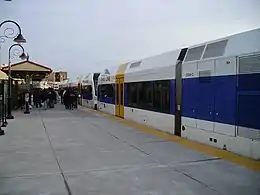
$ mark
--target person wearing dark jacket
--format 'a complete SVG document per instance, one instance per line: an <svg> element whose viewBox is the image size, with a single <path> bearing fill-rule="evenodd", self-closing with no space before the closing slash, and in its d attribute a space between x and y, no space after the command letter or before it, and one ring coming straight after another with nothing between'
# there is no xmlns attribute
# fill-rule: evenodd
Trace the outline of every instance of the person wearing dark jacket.
<svg viewBox="0 0 260 195"><path fill-rule="evenodd" d="M76 108L76 102L77 98L76 93L72 90L71 89L70 98L70 109L73 110L73 108Z"/></svg>
<svg viewBox="0 0 260 195"><path fill-rule="evenodd" d="M47 109L47 105L48 101L47 103L48 99L48 94L46 89L43 89L42 94L41 92L42 101L44 105L44 109L46 110Z"/></svg>
<svg viewBox="0 0 260 195"><path fill-rule="evenodd" d="M49 107L52 108L54 108L54 103L56 99L56 94L54 90L52 89L54 88L50 88L48 92L49 103Z"/></svg>
<svg viewBox="0 0 260 195"><path fill-rule="evenodd" d="M62 88L59 92L60 100L61 100L61 104L64 104L63 95L64 90Z"/></svg>
<svg viewBox="0 0 260 195"><path fill-rule="evenodd" d="M42 107L41 102L41 94L39 89L36 89L34 92L33 98L34 96L33 100L34 98L34 103L37 109L39 106L41 108Z"/></svg>
<svg viewBox="0 0 260 195"><path fill-rule="evenodd" d="M68 109L69 109L70 105L69 107L70 101L70 92L69 88L67 88L63 96L65 108Z"/></svg>

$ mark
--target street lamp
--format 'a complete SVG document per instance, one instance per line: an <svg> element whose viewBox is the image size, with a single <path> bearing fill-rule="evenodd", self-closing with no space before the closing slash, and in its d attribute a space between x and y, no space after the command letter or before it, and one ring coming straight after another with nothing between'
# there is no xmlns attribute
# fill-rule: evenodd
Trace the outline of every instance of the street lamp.
<svg viewBox="0 0 260 195"><path fill-rule="evenodd" d="M18 33L16 35L14 29L9 27L4 30L4 35L0 37L0 44L3 43L5 42L5 39L3 38L7 38L9 39L13 38L13 41L17 43L26 43L26 39L23 36L21 30L21 28L18 23L12 20L6 20L1 23L0 24L0 29L5 24L10 23L15 25L18 29ZM9 93L8 100L8 116L5 118L10 119L14 118L11 113L11 96L10 98L11 92L11 76L10 59L10 52L12 48L14 45L9 48L9 59L8 63L9 63L8 71L9 75L8 86L8 95ZM25 56L24 51L22 55L20 55L21 59L24 59L26 55ZM0 49L1 50L1 44L0 46ZM24 50L22 46L23 52ZM0 54L1 56L1 51Z"/></svg>
<svg viewBox="0 0 260 195"><path fill-rule="evenodd" d="M20 52L20 50L14 50L13 55L18 56L19 56L20 59L23 60L27 58L26 53L25 55L23 46L17 43L18 44L14 44L10 46L8 54L8 77L9 75L8 84L8 110L7 117L5 118L9 119L13 119L14 118L11 112L12 101L11 94L12 79L11 78L11 54L12 48L17 47L18 47L22 50L21 54L17 52Z"/></svg>
<svg viewBox="0 0 260 195"><path fill-rule="evenodd" d="M3 21L0 25L0 29L4 24L9 23L11 23L16 25L18 29L18 33L16 37L13 37L12 35L16 36L14 35L15 33L14 34L15 31L11 28L6 28L4 32L4 37L9 38L14 38L14 40L13 41L17 43L26 43L26 39L23 36L21 30L21 28L18 23L12 20L5 20L7 21ZM11 30L11 34L10 32ZM9 31L9 35L8 33Z"/></svg>

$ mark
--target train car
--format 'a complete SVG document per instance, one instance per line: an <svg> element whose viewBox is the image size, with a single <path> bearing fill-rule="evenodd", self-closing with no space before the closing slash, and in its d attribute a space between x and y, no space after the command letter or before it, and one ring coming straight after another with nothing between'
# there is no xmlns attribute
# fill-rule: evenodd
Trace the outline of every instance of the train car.
<svg viewBox="0 0 260 195"><path fill-rule="evenodd" d="M260 62L260 29L257 29L245 32L188 48L182 67L182 86L182 90L181 113L182 129L181 136L233 152L256 159L260 159Z"/></svg>
<svg viewBox="0 0 260 195"><path fill-rule="evenodd" d="M97 93L98 78L100 74L101 73L89 73L88 75L84 77L81 83L81 91L82 101L82 105L96 110L97 108Z"/></svg>
<svg viewBox="0 0 260 195"><path fill-rule="evenodd" d="M175 51L172 51L133 62L128 65L123 76L116 76L120 79L121 91L122 87L121 81L124 83L124 94L119 94L119 101L115 104L119 104L119 116L127 119L153 127L160 130L175 134L174 129L175 100L175 65L180 53L180 49ZM120 106L124 104L124 109Z"/></svg>
<svg viewBox="0 0 260 195"><path fill-rule="evenodd" d="M260 84L260 29L256 29L198 45L185 48L121 65L111 75L107 74L101 75L99 79L99 83L100 93L98 98L100 99L99 110L130 120L150 126L163 131L223 149L255 159L260 159ZM110 94L102 93L102 87L108 83L110 86Z"/></svg>
<svg viewBox="0 0 260 195"><path fill-rule="evenodd" d="M116 75L118 67L119 66L114 66L114 67L107 69L104 70L100 75L98 79L98 110L110 114L115 115L115 89Z"/></svg>

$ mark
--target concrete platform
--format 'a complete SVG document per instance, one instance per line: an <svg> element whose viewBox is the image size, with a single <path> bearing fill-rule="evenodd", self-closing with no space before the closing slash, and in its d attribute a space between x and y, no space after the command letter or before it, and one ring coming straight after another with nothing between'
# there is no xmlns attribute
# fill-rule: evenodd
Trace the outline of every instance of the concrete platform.
<svg viewBox="0 0 260 195"><path fill-rule="evenodd" d="M21 112L14 113L15 119L9 121L9 125L5 129L7 135L0 137L0 195L59 195L63 194L82 195L182 195L260 195L260 173L232 163L218 157L212 156L154 136L106 118L94 112L80 110L68 111L58 105L53 110L33 110L30 115L25 115Z"/></svg>

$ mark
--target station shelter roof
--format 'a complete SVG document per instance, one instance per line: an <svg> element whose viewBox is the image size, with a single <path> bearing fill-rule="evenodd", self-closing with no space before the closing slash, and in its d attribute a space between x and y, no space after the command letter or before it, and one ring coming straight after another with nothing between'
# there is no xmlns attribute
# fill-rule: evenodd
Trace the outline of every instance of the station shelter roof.
<svg viewBox="0 0 260 195"><path fill-rule="evenodd" d="M26 76L28 74L32 76L32 80L35 81L40 81L46 77L46 75L50 74L52 71L52 69L48 67L28 60L25 61L19 62L11 65L11 76L14 78L19 78L24 79ZM8 66L5 66L1 68L2 71L8 74Z"/></svg>
<svg viewBox="0 0 260 195"><path fill-rule="evenodd" d="M0 70L0 80L8 80L8 77L6 73Z"/></svg>

